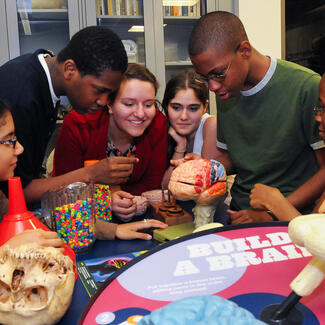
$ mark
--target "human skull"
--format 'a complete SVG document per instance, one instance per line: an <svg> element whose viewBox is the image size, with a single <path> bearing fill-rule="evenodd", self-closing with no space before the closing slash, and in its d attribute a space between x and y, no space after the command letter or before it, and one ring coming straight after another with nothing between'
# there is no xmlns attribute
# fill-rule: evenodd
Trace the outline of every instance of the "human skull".
<svg viewBox="0 0 325 325"><path fill-rule="evenodd" d="M31 324L35 325L52 324L56 323L65 313L71 301L74 286L75 276L71 259L63 255L58 249L50 247L43 247L36 244L27 244L13 249L6 247L0 250L0 320L2 324L8 325Z"/></svg>
<svg viewBox="0 0 325 325"><path fill-rule="evenodd" d="M197 159L188 161L178 166L173 172L171 176L168 188L177 199L185 201L188 200L192 200L202 204L210 204L216 200L216 199L225 194L226 190L226 174L223 165L217 161L205 159Z"/></svg>

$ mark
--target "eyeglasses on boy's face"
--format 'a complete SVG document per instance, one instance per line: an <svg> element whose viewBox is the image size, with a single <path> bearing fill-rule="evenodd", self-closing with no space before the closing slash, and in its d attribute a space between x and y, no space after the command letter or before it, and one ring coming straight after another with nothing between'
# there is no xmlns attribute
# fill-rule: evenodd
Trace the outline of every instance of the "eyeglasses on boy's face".
<svg viewBox="0 0 325 325"><path fill-rule="evenodd" d="M210 72L207 76L200 74L200 79L208 83L210 79L211 80L218 82L223 82L226 78L236 54L240 47L240 43L235 49L231 59L227 67L224 72L220 73L216 72Z"/></svg>
<svg viewBox="0 0 325 325"><path fill-rule="evenodd" d="M7 140L0 140L0 144L10 145L14 148L16 147L17 139L16 135L15 137L14 135L11 139Z"/></svg>
<svg viewBox="0 0 325 325"><path fill-rule="evenodd" d="M316 105L313 109L314 113L317 117L317 115L322 115L325 111L325 106L320 104L318 105Z"/></svg>

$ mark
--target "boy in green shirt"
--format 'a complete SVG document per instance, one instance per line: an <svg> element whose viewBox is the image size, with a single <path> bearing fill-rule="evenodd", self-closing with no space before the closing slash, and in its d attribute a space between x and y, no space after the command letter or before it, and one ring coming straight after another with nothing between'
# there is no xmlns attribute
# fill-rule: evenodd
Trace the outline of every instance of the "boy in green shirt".
<svg viewBox="0 0 325 325"><path fill-rule="evenodd" d="M258 52L249 42L244 27L238 17L228 12L217 11L202 16L192 31L189 47L191 61L198 72L207 80L209 87L218 97L218 145L225 153L216 159L224 164L228 173L236 173L237 177L231 191L232 195L231 209L229 211L232 223L273 220L267 212L249 210L249 195L254 184L261 183L278 188L296 208L311 211L313 203L321 194L323 187L318 178L325 163L325 146L318 134L316 122L314 121L312 109L317 102L320 76L312 71L290 62L273 59Z"/></svg>

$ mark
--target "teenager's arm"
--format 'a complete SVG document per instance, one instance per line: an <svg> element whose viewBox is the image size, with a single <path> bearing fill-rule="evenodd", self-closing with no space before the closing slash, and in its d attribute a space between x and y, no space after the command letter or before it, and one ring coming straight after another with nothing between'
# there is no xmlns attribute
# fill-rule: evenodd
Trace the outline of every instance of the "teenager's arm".
<svg viewBox="0 0 325 325"><path fill-rule="evenodd" d="M305 183L287 197L290 203L298 209L302 208L315 201L320 197L323 192L325 188L325 148L323 148L315 151L316 157L320 168L318 172L311 178Z"/></svg>
<svg viewBox="0 0 325 325"><path fill-rule="evenodd" d="M173 165L170 165L168 169L165 171L162 182L162 188L167 189L168 187L169 181L172 173L175 168ZM176 160L184 158L185 150L184 152L182 151L177 152L175 151L171 159L174 160Z"/></svg>
<svg viewBox="0 0 325 325"><path fill-rule="evenodd" d="M133 164L139 161L137 158L117 157L110 157L101 160L96 164L75 170L71 172L58 176L50 178L34 179L24 188L25 197L27 202L39 201L44 193L49 190L68 185L74 182L88 182L92 181L96 183L107 184L120 184L126 181L127 177L131 174Z"/></svg>
<svg viewBox="0 0 325 325"><path fill-rule="evenodd" d="M204 123L202 135L203 135L203 143L201 151L201 155L203 158L212 159L218 159L217 157L221 155L221 151L218 150L216 142L217 132L217 125L216 116L210 116Z"/></svg>

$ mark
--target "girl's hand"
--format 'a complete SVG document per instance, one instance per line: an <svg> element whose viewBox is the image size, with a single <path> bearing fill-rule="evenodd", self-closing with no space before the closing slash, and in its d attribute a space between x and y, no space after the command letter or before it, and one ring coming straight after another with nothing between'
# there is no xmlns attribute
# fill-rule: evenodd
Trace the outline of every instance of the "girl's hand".
<svg viewBox="0 0 325 325"><path fill-rule="evenodd" d="M49 246L57 248L60 248L63 244L63 242L59 238L57 233L52 231L45 231L41 229L37 229L35 230L25 230L25 231L21 233L16 235L9 240L7 241L5 245L7 245L11 248L15 248L21 245L27 244L30 243L36 243L40 245L41 246Z"/></svg>
<svg viewBox="0 0 325 325"><path fill-rule="evenodd" d="M116 237L120 239L128 240L135 239L141 239L148 240L153 239L151 235L139 232L141 229L156 228L165 229L168 225L160 221L153 219L144 219L143 221L133 222L126 224L121 224L117 226Z"/></svg>
<svg viewBox="0 0 325 325"><path fill-rule="evenodd" d="M186 137L179 134L176 131L171 125L168 132L169 134L176 142L177 143L176 150L180 152L181 151L185 152L186 151L187 141Z"/></svg>
<svg viewBox="0 0 325 325"><path fill-rule="evenodd" d="M134 201L134 196L127 192L119 190L111 194L111 209L115 214L120 219L125 222L129 221L135 216L136 210L136 204Z"/></svg>

